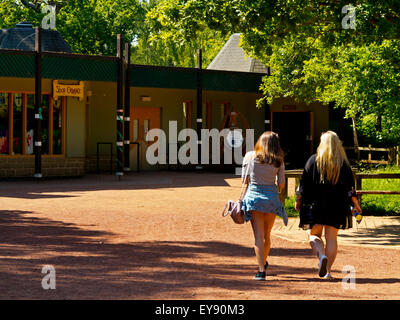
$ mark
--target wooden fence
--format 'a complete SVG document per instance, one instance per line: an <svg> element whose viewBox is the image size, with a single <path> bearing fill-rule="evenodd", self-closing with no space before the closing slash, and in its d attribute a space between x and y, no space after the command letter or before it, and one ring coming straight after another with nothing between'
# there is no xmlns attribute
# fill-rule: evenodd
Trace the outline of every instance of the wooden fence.
<svg viewBox="0 0 400 320"><path fill-rule="evenodd" d="M362 190L362 179L400 179L400 173L358 173L354 172L354 174L356 189L359 198L365 194L393 195L400 195L400 190L396 191L376 190ZM303 171L302 169L300 170L286 170L285 175L285 187L284 191L280 195L280 199L284 204L284 199L288 196L294 196L294 190L298 185L302 175ZM289 179L295 179L294 183L291 183L292 187L290 191L288 187L289 185Z"/></svg>
<svg viewBox="0 0 400 320"><path fill-rule="evenodd" d="M387 165L392 164L396 164L398 167L400 164L400 146L393 147L389 148L375 148L370 145L367 147L359 147L359 151L366 152L364 151L368 152L368 160L362 159L359 161L363 163L378 164L385 164ZM372 157L372 153L375 152L385 152L387 155L387 160L373 160ZM350 150L354 150L354 147L344 147L346 151Z"/></svg>

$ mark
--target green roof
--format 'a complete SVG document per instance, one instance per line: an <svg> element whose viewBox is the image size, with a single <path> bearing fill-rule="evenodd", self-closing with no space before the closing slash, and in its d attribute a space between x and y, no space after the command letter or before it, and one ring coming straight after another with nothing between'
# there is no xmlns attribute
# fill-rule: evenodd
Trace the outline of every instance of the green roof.
<svg viewBox="0 0 400 320"><path fill-rule="evenodd" d="M0 50L0 77L15 77L30 78L34 77L35 72L34 68L35 64L35 59L33 54L27 54L23 52L13 53L15 54L10 54L5 51Z"/></svg>
<svg viewBox="0 0 400 320"><path fill-rule="evenodd" d="M116 82L117 78L117 64L118 60L114 57L106 57L56 53L44 52L42 62L42 74L43 78L51 79ZM193 68L182 68L134 65L130 66L131 86L138 87L168 88L183 89L197 89L197 82L198 70ZM249 92L260 93L259 88L264 74L254 73L207 70L202 70L203 82L203 90L209 90L235 92ZM0 50L0 77L11 77L34 78L35 53L10 50Z"/></svg>

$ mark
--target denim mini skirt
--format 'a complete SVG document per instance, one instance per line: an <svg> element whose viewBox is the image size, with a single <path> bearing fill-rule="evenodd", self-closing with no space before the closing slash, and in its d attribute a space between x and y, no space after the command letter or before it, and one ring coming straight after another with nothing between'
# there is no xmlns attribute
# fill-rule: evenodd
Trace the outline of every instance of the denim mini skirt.
<svg viewBox="0 0 400 320"><path fill-rule="evenodd" d="M245 214L245 218L246 222L251 220L252 216L251 211L255 211L267 213L273 213L282 218L286 227L288 223L288 218L285 210L279 198L277 189L277 185L262 185L250 184L247 191L245 196L242 202L242 209Z"/></svg>

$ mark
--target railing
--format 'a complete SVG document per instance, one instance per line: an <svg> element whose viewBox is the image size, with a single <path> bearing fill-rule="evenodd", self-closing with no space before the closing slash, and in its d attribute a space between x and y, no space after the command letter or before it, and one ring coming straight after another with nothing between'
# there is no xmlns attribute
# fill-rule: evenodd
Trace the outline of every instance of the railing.
<svg viewBox="0 0 400 320"><path fill-rule="evenodd" d="M400 191L370 190L362 190L362 179L400 179L400 173L354 173L356 189L357 193L360 199L362 195L367 194L390 195L400 195ZM293 178L297 180L295 184L297 186L301 178L303 172L302 168L298 170L285 170L285 188L283 193L281 196L281 200L288 196L288 180Z"/></svg>
<svg viewBox="0 0 400 320"><path fill-rule="evenodd" d="M400 179L400 174L394 173L359 173L355 174L356 185L356 189L357 193L359 199L361 199L361 196L365 194L386 195L400 195L400 190L398 191L373 190L362 190L362 180L365 179Z"/></svg>
<svg viewBox="0 0 400 320"><path fill-rule="evenodd" d="M400 164L400 146L398 146L390 148L375 148L370 145L367 147L358 147L359 151L368 152L368 159L366 160L361 159L360 162L364 163L377 164L384 164L388 165L393 163L397 165L398 167ZM387 155L387 160L373 160L372 157L372 153L375 152L385 152ZM346 151L347 150L354 150L354 148L352 147L344 147Z"/></svg>

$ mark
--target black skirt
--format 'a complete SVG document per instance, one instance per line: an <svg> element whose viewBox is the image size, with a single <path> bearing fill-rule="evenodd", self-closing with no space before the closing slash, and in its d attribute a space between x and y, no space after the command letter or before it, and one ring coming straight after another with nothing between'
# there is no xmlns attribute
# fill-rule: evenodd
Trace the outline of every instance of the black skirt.
<svg viewBox="0 0 400 320"><path fill-rule="evenodd" d="M343 207L321 208L314 204L310 204L308 205L302 205L300 208L300 220L299 227L305 230L310 229L315 225L331 226L338 229L347 229L352 228L352 215L350 207Z"/></svg>

